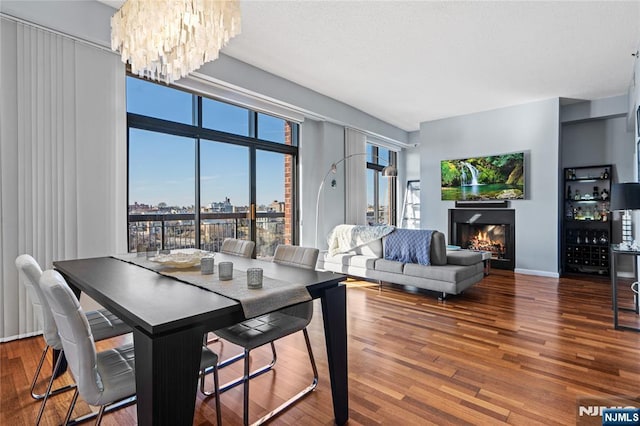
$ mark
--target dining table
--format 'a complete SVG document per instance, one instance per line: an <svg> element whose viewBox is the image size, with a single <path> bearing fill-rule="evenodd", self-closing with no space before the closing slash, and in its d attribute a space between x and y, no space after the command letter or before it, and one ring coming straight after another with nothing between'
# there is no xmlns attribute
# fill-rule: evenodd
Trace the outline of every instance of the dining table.
<svg viewBox="0 0 640 426"><path fill-rule="evenodd" d="M199 277L200 282L211 281L206 285L196 285L188 283L169 269L145 267L144 259L137 259L135 254L55 261L54 268L63 275L76 294L83 292L119 317L133 329L138 425L193 425L201 348L204 334L245 320L256 312L220 289L225 287L215 274ZM320 299L335 423L341 425L348 421L347 330L345 275L329 272L312 270L261 260L220 253L215 253L215 262L233 262L234 285L241 285L243 276L249 268L262 268L265 283L276 283L282 288L303 286L307 290L309 299ZM288 303L286 292L277 297L284 306ZM199 266L191 270L197 274Z"/></svg>

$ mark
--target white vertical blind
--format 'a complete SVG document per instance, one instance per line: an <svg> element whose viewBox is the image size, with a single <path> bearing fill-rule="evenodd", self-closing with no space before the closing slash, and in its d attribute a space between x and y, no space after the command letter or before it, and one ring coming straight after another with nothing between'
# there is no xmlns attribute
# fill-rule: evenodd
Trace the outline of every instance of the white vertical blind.
<svg viewBox="0 0 640 426"><path fill-rule="evenodd" d="M54 260L104 255L127 250L119 234L126 235L126 174L118 175L121 163L125 162L126 126L124 87L125 71L117 56L105 51L48 31L2 18L2 106L0 117L2 124L0 189L2 194L0 235L2 239L1 263L2 311L0 341L33 334L39 328L23 287L19 283L14 261L19 254L28 253L34 256L44 269L51 268ZM16 87L4 98L5 88Z"/></svg>
<svg viewBox="0 0 640 426"><path fill-rule="evenodd" d="M366 155L353 155L358 154L366 153L366 134L349 128L345 128L345 157L354 156L345 160L345 224L366 225L367 198L366 200Z"/></svg>

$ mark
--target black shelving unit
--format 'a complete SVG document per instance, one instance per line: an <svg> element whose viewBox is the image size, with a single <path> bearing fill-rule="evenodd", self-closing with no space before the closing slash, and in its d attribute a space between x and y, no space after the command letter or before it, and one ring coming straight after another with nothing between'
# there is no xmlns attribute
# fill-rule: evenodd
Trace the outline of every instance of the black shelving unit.
<svg viewBox="0 0 640 426"><path fill-rule="evenodd" d="M611 215L609 207L612 178L612 164L581 167L564 168L564 193L562 253L563 273L582 273L608 275L610 270L609 247L611 240Z"/></svg>

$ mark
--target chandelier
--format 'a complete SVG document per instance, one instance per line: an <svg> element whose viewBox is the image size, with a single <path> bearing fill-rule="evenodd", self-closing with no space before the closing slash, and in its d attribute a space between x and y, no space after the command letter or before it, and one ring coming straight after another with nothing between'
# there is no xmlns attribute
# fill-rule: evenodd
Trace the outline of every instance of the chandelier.
<svg viewBox="0 0 640 426"><path fill-rule="evenodd" d="M241 30L239 0L127 0L111 19L111 49L120 52L122 61L130 64L131 73L154 80L163 80L168 84L187 75L205 63L216 59L222 47Z"/></svg>

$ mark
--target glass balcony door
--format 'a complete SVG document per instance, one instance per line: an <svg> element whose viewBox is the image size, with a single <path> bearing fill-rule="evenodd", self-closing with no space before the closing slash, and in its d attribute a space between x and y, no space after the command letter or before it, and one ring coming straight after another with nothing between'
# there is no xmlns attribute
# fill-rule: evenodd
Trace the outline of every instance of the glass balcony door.
<svg viewBox="0 0 640 426"><path fill-rule="evenodd" d="M250 214L252 204L250 190L251 175L250 170L250 151L248 147L206 140L201 140L199 157L200 205L200 247L205 250L219 251L224 238L252 239L252 226Z"/></svg>
<svg viewBox="0 0 640 426"><path fill-rule="evenodd" d="M168 134L131 128L129 135L129 234L129 250L134 251L141 247L148 249L196 247L196 232L194 218L194 203L195 197L193 181L194 171L195 139Z"/></svg>
<svg viewBox="0 0 640 426"><path fill-rule="evenodd" d="M292 244L293 238L293 182L294 160L292 155L258 150L256 154L256 199L257 203L256 222L256 256L262 258L272 258L277 244Z"/></svg>

